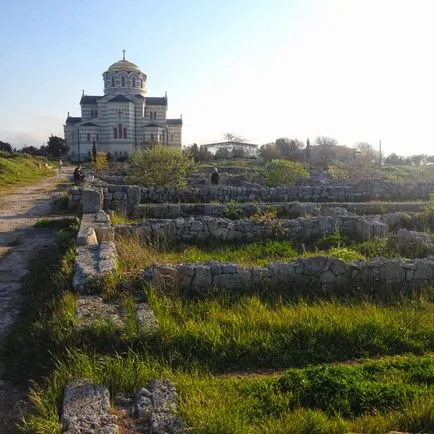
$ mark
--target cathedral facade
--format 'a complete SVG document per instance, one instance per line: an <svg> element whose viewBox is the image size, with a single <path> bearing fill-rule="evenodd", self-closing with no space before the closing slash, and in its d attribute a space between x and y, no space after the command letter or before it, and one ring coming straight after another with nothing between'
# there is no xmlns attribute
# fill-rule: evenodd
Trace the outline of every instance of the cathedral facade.
<svg viewBox="0 0 434 434"><path fill-rule="evenodd" d="M104 95L100 96L83 94L80 101L81 111L81 117L73 117L68 114L64 127L64 132L66 143L70 147L69 156L74 161L83 161L91 157L94 143L97 150L108 153L115 159L127 157L150 144L160 144L172 147L181 148L182 144L182 118L174 119L167 119L168 100L167 95L160 97L146 97L146 85L147 77L138 66L126 60L124 50L123 59L113 64L103 73L104 87Z"/></svg>

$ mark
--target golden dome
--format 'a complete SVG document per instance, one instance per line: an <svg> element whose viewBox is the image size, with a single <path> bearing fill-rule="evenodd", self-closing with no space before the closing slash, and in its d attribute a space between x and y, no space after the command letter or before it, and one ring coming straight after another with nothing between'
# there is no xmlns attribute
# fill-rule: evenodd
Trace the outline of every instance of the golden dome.
<svg viewBox="0 0 434 434"><path fill-rule="evenodd" d="M130 72L141 73L141 71L139 67L131 62L128 61L124 59L114 63L108 68L108 72Z"/></svg>

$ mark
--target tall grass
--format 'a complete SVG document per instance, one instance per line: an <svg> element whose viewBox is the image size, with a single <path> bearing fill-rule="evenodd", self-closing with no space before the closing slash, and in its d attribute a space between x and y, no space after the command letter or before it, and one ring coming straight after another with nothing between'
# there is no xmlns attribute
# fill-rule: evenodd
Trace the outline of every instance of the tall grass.
<svg viewBox="0 0 434 434"><path fill-rule="evenodd" d="M433 303L403 302L394 306L378 306L372 303L344 304L332 301L313 303L288 303L284 301L261 300L258 296L242 296L238 299L222 298L188 302L150 293L149 300L158 318L161 329L157 345L162 355L181 364L185 360L193 361L213 370L224 370L262 368L275 368L345 360L356 358L411 352L418 354L434 349Z"/></svg>

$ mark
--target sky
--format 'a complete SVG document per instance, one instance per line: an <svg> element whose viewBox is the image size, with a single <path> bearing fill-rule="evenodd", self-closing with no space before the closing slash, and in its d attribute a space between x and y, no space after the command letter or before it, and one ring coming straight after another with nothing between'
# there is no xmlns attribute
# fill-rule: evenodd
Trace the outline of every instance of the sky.
<svg viewBox="0 0 434 434"><path fill-rule="evenodd" d="M183 117L183 146L221 141L225 133L232 133L260 146L281 137L314 141L317 136L333 136L341 145L353 146L359 142L367 142L378 148L381 139L384 154L412 155L422 153L434 155L432 128L434 93L434 60L432 44L434 40L434 0L132 0L125 2L110 0L1 0L0 24L3 36L0 40L0 140L19 148L25 145L42 146L51 134L63 137L63 126L68 112L73 116L80 116L80 100L83 89L86 95L103 95L102 73L113 63L122 58L122 49L126 49L126 59L138 65L148 77L148 96L163 96L167 90L169 104L168 117Z"/></svg>

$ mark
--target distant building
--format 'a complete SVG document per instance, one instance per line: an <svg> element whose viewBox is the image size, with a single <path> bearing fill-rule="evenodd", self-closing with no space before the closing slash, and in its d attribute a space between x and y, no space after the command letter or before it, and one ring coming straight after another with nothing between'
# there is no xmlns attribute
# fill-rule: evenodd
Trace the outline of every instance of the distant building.
<svg viewBox="0 0 434 434"><path fill-rule="evenodd" d="M201 145L201 149L206 150L214 154L221 149L227 149L230 154L234 155L238 151L242 152L244 156L248 157L252 157L256 156L258 151L259 145L242 142L234 141L223 141L225 142L208 143L210 144Z"/></svg>
<svg viewBox="0 0 434 434"><path fill-rule="evenodd" d="M103 73L104 87L104 95L100 96L88 95L83 94L80 101L81 109L81 117L73 117L68 114L64 127L65 139L70 148L69 154L72 159L82 161L92 156L92 148L94 142L97 150L109 153L115 158L127 157L150 143L156 143L178 148L182 147L182 118L174 119L167 119L168 100L167 94L163 97L146 97L146 84L147 76L141 71L139 67L125 59L125 50L123 50L123 59L113 64Z"/></svg>

